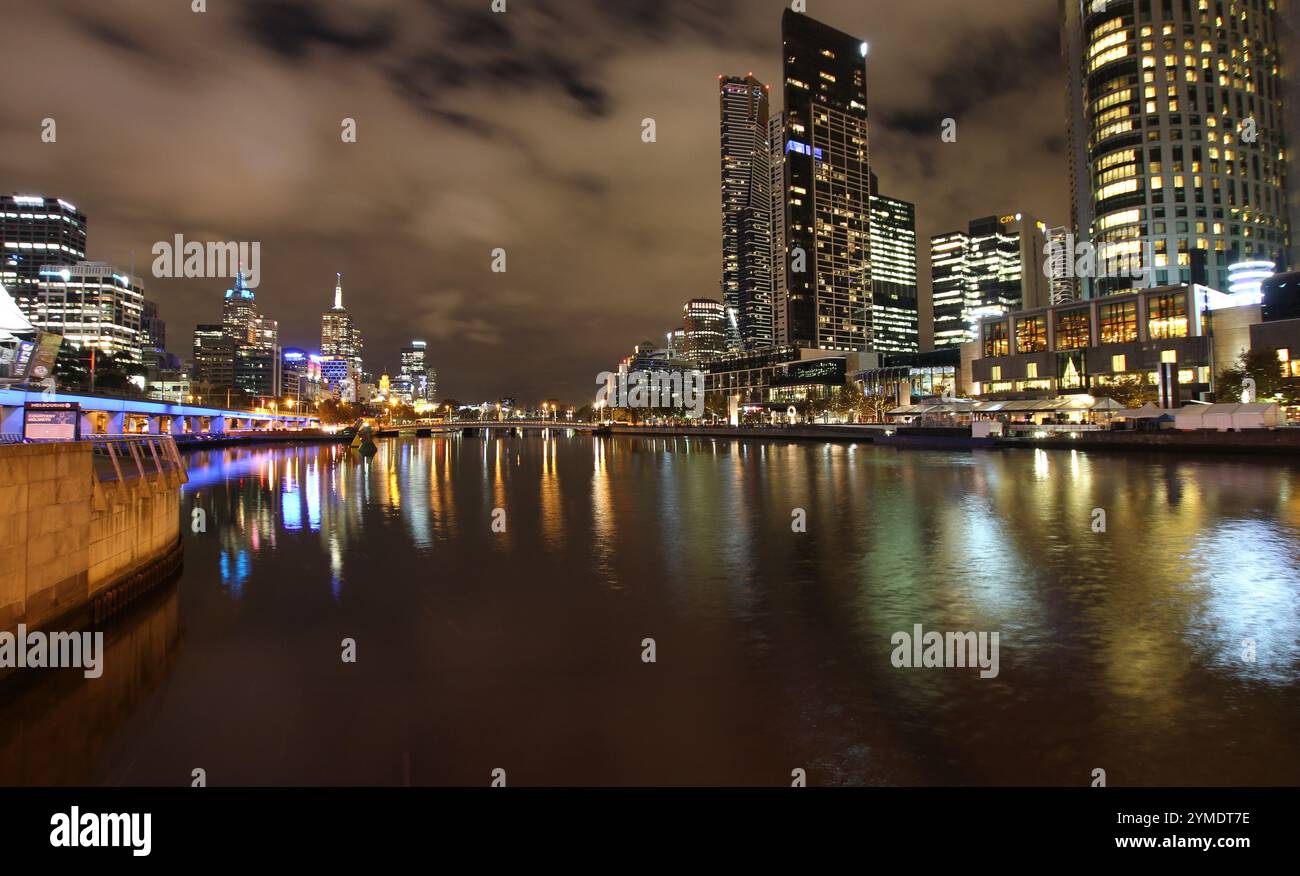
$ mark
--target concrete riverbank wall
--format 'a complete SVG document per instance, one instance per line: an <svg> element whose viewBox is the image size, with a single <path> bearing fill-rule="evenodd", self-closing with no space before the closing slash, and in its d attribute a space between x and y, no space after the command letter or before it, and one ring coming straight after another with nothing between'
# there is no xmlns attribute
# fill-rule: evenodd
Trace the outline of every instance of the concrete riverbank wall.
<svg viewBox="0 0 1300 876"><path fill-rule="evenodd" d="M31 629L47 628L56 623L68 630L102 617L180 566L180 487L187 475L170 437L162 437L57 443L0 445L0 630L14 632L20 623Z"/></svg>

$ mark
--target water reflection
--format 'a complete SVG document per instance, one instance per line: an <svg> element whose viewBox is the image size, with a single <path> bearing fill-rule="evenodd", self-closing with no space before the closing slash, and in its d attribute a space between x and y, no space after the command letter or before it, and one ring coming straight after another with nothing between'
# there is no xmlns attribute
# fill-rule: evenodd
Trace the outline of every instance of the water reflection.
<svg viewBox="0 0 1300 876"><path fill-rule="evenodd" d="M218 765L231 784L414 783L476 785L505 758L519 784L776 784L798 763L826 783L1081 784L1101 765L1113 784L1295 784L1300 778L1290 743L1300 726L1300 498L1297 469L1272 462L1048 451L906 452L863 446L504 434L384 442L371 460L332 446L223 449L194 455L183 506L209 510L209 533L188 536L179 610L188 641L165 686L145 696L153 723L129 719L146 704L126 703L113 738L77 769L127 782L173 782L201 759ZM919 623L928 629L1001 631L1001 674L986 681L973 672L893 669L889 636ZM361 659L345 670L337 657L344 636L357 639ZM661 661L649 669L638 659L643 637L655 637ZM491 528L495 508L507 511L505 532ZM796 508L807 516L806 533L791 528ZM1093 528L1096 509L1105 510L1105 532ZM186 709L201 695L203 715Z"/></svg>

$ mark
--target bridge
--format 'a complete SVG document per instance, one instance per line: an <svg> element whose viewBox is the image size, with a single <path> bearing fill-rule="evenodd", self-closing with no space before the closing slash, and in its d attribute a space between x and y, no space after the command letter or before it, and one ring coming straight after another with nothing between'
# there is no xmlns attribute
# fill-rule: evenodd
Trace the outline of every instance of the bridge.
<svg viewBox="0 0 1300 876"><path fill-rule="evenodd" d="M67 403L74 407L78 433L84 437L126 435L169 435L177 439L229 437L274 432L313 430L320 427L319 419L313 414L269 410L242 411L192 404L175 403L151 399L120 398L80 393L47 393L0 387L0 433L22 435L29 404Z"/></svg>
<svg viewBox="0 0 1300 876"><path fill-rule="evenodd" d="M446 421L423 420L412 423L379 426L375 431L376 437L419 436L469 431L531 431L535 432L562 431L592 432L599 428L597 423L560 420L512 418L500 420Z"/></svg>

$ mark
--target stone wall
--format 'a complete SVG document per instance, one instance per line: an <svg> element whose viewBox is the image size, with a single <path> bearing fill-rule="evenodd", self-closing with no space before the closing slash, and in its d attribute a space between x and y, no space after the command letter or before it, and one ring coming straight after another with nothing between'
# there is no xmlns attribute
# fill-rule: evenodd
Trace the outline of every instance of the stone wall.
<svg viewBox="0 0 1300 876"><path fill-rule="evenodd" d="M93 600L125 577L167 555L179 540L179 488L185 477L181 470L100 482L95 473L90 442L0 445L0 630L14 631L21 622L32 628L44 626L57 618L86 608Z"/></svg>

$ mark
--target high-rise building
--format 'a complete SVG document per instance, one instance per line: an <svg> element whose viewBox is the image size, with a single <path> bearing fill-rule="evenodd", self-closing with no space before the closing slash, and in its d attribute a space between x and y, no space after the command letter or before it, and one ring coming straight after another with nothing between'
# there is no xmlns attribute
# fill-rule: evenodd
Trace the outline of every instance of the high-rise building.
<svg viewBox="0 0 1300 876"><path fill-rule="evenodd" d="M1047 257L1047 224L1020 213L985 217L971 221L966 232L951 232L931 237L932 294L935 348L958 345L974 339L973 321L983 316L1046 306L1050 303L1050 284L1044 268Z"/></svg>
<svg viewBox="0 0 1300 876"><path fill-rule="evenodd" d="M341 282L341 274L336 274L335 294L333 307L322 315L321 344L321 355L326 358L339 358L348 359L359 381L363 375L362 355L362 340L360 332L343 304L343 294Z"/></svg>
<svg viewBox="0 0 1300 876"><path fill-rule="evenodd" d="M161 371L170 367L166 350L166 325L160 315L157 303L145 298L142 303L140 342L142 361L146 368L151 379L156 378Z"/></svg>
<svg viewBox="0 0 1300 876"><path fill-rule="evenodd" d="M86 217L72 203L41 195L0 195L0 240L3 244L3 253L0 257L0 280L23 312L29 317L35 314L42 267L71 267L86 259Z"/></svg>
<svg viewBox="0 0 1300 876"><path fill-rule="evenodd" d="M970 237L963 231L954 231L930 237L930 248L933 324L933 345L936 349L960 345L971 339L970 324L966 316L968 278L967 251Z"/></svg>
<svg viewBox="0 0 1300 876"><path fill-rule="evenodd" d="M768 87L749 74L744 77L719 77L723 262L722 297L728 312L727 343L730 350L769 348L773 344L772 283L771 189Z"/></svg>
<svg viewBox="0 0 1300 876"><path fill-rule="evenodd" d="M293 409L315 401L323 391L323 384L319 357L297 348L284 348L281 355L282 395L291 405Z"/></svg>
<svg viewBox="0 0 1300 876"><path fill-rule="evenodd" d="M1075 238L1069 226L1057 226L1048 230L1048 248L1046 269L1049 277L1049 298L1052 305L1067 303L1078 298L1076 271L1075 267L1077 258Z"/></svg>
<svg viewBox="0 0 1300 876"><path fill-rule="evenodd" d="M142 318L144 310L143 284L139 278L103 262L80 261L70 266L51 265L41 268L33 324L38 328L62 336L66 341L82 347L93 347L123 363L145 365L141 347Z"/></svg>
<svg viewBox="0 0 1300 876"><path fill-rule="evenodd" d="M788 8L782 18L785 129L784 133L785 271L785 332L789 343L802 347L853 351L865 349L871 340L870 196L865 58L868 44Z"/></svg>
<svg viewBox="0 0 1300 876"><path fill-rule="evenodd" d="M249 397L272 398L280 396L282 369L281 350L278 341L278 322L260 314L254 291L247 286L244 275L241 271L236 273L234 285L225 291L223 301L223 329L233 348L234 362L234 388L241 390Z"/></svg>
<svg viewBox="0 0 1300 876"><path fill-rule="evenodd" d="M247 287L242 272L237 272L234 285L224 293L222 322L227 335L236 345L251 344L255 343L257 330L256 325L259 315L254 290Z"/></svg>
<svg viewBox="0 0 1300 876"><path fill-rule="evenodd" d="M726 326L727 320L724 305L716 299L698 298L686 302L683 309L683 329L685 337L684 358L697 367L710 360L726 353Z"/></svg>
<svg viewBox="0 0 1300 876"><path fill-rule="evenodd" d="M437 385L438 373L436 368L431 367L426 369L426 385L427 389L426 400L431 403L437 402Z"/></svg>
<svg viewBox="0 0 1300 876"><path fill-rule="evenodd" d="M224 325L214 324L201 324L196 326L193 336L191 371L191 382L193 394L199 397L222 396L234 388L235 345L226 333Z"/></svg>
<svg viewBox="0 0 1300 876"><path fill-rule="evenodd" d="M1084 298L1137 286L1200 282L1221 290L1226 288L1228 265L1257 259L1289 265L1290 234L1287 203L1282 61L1279 57L1279 14L1276 0L1110 0L1106 2L1062 1L1062 45L1069 88L1067 110L1073 229L1079 241L1094 245L1098 267L1080 280Z"/></svg>
<svg viewBox="0 0 1300 876"><path fill-rule="evenodd" d="M769 260L772 272L771 293L774 344L780 346L788 345L786 263L785 148L785 113L772 114L768 123L770 189L771 255Z"/></svg>
<svg viewBox="0 0 1300 876"><path fill-rule="evenodd" d="M409 384L411 401L423 401L428 400L428 369L426 353L428 344L422 340L413 340L410 345L402 349L400 355L400 376Z"/></svg>
<svg viewBox="0 0 1300 876"><path fill-rule="evenodd" d="M917 261L915 218L915 206L908 202L874 193L871 197L872 309L872 349L884 352L919 352Z"/></svg>

